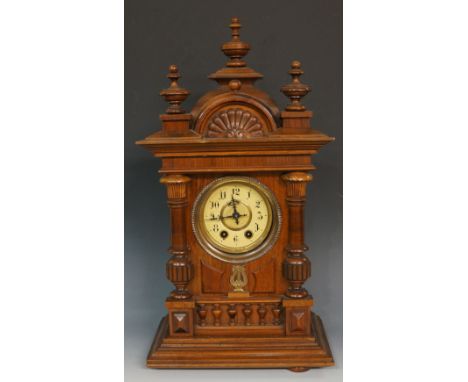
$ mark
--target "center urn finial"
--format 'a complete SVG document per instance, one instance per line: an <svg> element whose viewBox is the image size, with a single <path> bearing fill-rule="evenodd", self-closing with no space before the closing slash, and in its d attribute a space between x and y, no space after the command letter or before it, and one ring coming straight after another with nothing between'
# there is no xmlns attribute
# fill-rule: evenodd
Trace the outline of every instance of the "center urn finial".
<svg viewBox="0 0 468 382"><path fill-rule="evenodd" d="M226 65L228 67L242 67L246 66L246 62L241 59L246 55L250 49L250 44L240 41L240 33L239 33L241 26L239 19L240 18L234 17L231 20L230 29L231 27L231 41L227 42L222 45L222 50L226 56L230 58Z"/></svg>

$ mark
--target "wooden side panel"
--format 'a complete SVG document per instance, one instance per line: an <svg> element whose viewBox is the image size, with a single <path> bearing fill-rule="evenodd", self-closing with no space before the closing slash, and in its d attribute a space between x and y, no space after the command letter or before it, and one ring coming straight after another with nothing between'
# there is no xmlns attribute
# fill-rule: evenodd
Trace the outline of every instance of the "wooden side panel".
<svg viewBox="0 0 468 382"><path fill-rule="evenodd" d="M182 301L172 300L166 300L166 306L169 312L168 316L169 326L169 335L173 337L189 337L193 336L194 332L194 302L189 300Z"/></svg>
<svg viewBox="0 0 468 382"><path fill-rule="evenodd" d="M225 293L225 289L223 287L226 282L226 270L217 268L201 260L200 264L202 279L202 285L201 285L203 293L211 293L220 294Z"/></svg>
<svg viewBox="0 0 468 382"><path fill-rule="evenodd" d="M269 258L267 262L260 263L257 268L253 269L251 273L249 273L250 277L249 281L249 285L251 285L251 291L254 293L275 293L274 283L269 282L269 279L264 277L264 275L275 275L276 267L276 263L273 258Z"/></svg>
<svg viewBox="0 0 468 382"><path fill-rule="evenodd" d="M310 335L310 310L306 307L304 308L295 308L286 310L286 334L290 336L305 336Z"/></svg>

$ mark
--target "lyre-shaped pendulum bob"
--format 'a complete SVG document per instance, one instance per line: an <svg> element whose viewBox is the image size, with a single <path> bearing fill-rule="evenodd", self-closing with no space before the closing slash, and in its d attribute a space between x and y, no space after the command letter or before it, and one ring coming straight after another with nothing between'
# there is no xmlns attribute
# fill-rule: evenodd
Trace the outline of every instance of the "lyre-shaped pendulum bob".
<svg viewBox="0 0 468 382"><path fill-rule="evenodd" d="M233 292L229 292L228 295L230 297L249 296L249 292L245 290L245 288L248 282L248 278L247 273L243 265L233 265L230 278L230 283L233 288Z"/></svg>

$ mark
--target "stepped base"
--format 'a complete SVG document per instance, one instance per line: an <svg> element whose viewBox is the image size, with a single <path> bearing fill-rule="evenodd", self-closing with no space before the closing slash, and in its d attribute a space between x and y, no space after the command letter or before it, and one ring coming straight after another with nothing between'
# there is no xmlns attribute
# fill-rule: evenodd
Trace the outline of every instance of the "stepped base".
<svg viewBox="0 0 468 382"><path fill-rule="evenodd" d="M260 337L186 337L180 338L168 337L168 320L166 315L161 321L147 359L147 366L151 368L171 369L188 368L285 368L296 372L305 371L311 368L329 366L333 366L334 362L320 317L312 313L311 331L312 335L307 337L266 336Z"/></svg>

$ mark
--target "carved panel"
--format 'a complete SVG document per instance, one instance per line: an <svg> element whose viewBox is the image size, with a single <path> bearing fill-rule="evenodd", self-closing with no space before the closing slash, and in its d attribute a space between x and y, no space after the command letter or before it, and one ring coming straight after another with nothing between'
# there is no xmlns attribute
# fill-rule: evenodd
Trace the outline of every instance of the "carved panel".
<svg viewBox="0 0 468 382"><path fill-rule="evenodd" d="M275 259L271 258L266 264L262 264L251 272L253 278L252 287L252 292L257 293L274 293L275 287L275 276L276 274Z"/></svg>
<svg viewBox="0 0 468 382"><path fill-rule="evenodd" d="M202 286L202 293L224 293L225 291L223 281L223 277L225 273L225 270L221 270L214 267L202 261L201 264L202 280L201 278Z"/></svg>
<svg viewBox="0 0 468 382"><path fill-rule="evenodd" d="M193 328L192 321L192 312L189 310L176 310L170 312L170 334L174 336L188 336L192 335Z"/></svg>
<svg viewBox="0 0 468 382"><path fill-rule="evenodd" d="M175 312L173 313L172 314L173 320L173 324L174 332L177 333L186 333L189 331L188 318L188 314L184 312Z"/></svg>
<svg viewBox="0 0 468 382"><path fill-rule="evenodd" d="M265 135L264 130L265 129L261 120L253 111L234 107L235 108L223 109L218 112L209 120L206 135L211 138L243 138L260 137Z"/></svg>
<svg viewBox="0 0 468 382"><path fill-rule="evenodd" d="M308 307L304 308L287 309L286 316L287 314L286 323L286 334L293 336L301 336L309 334L310 328L310 312Z"/></svg>
<svg viewBox="0 0 468 382"><path fill-rule="evenodd" d="M290 329L291 333L302 332L304 331L305 325L305 311L303 310L294 310L290 312Z"/></svg>

